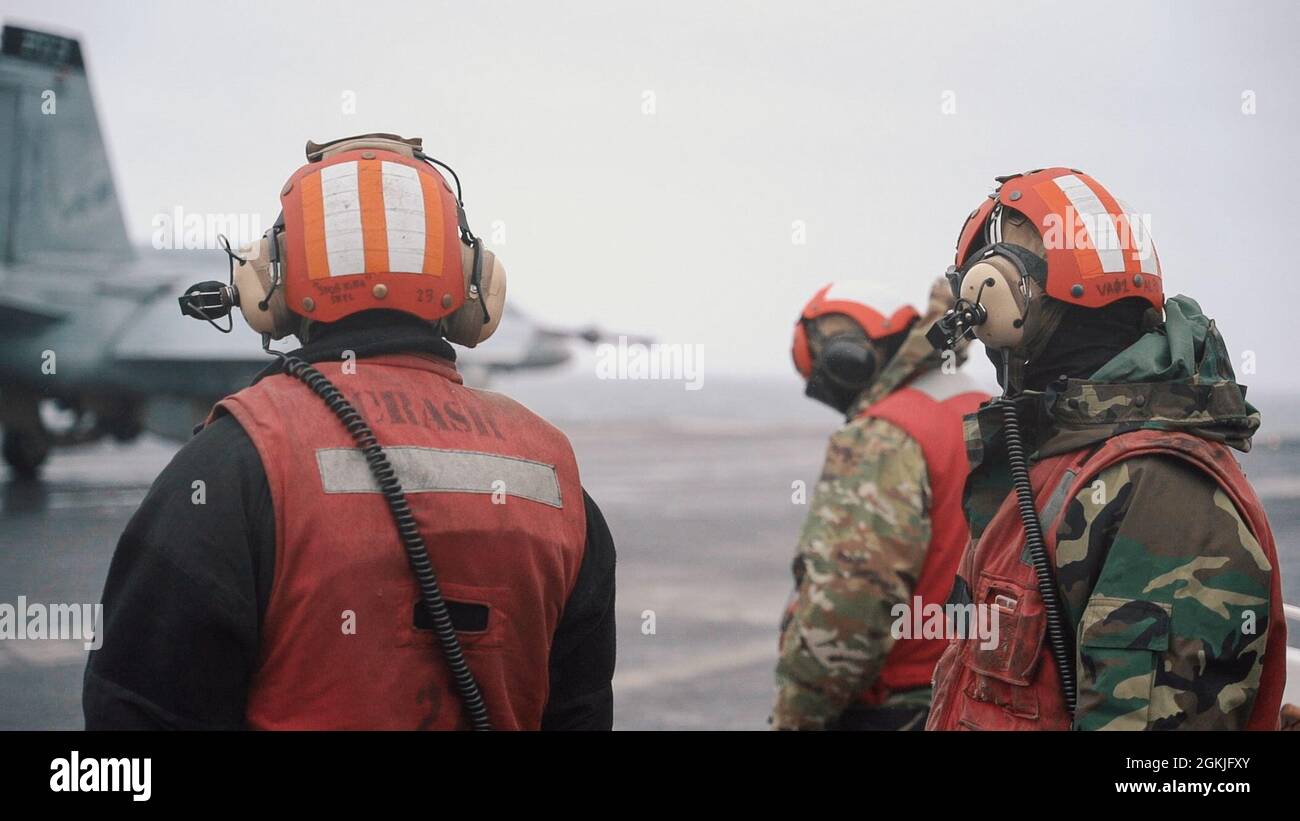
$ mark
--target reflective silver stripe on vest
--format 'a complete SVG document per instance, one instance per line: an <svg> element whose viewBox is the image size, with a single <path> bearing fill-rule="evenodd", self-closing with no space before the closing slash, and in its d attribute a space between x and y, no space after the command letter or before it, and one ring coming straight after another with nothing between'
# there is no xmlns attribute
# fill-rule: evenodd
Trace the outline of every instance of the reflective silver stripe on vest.
<svg viewBox="0 0 1300 821"><path fill-rule="evenodd" d="M1073 484L1079 473L1075 470L1066 470L1051 494L1045 507L1040 515L1040 525L1044 534L1044 538L1049 538L1048 532L1065 505L1068 490ZM1027 541L1021 555L1021 563L1032 566L1032 556ZM1014 490L1010 492L1014 498Z"/></svg>
<svg viewBox="0 0 1300 821"><path fill-rule="evenodd" d="M1063 508L1066 501L1066 495L1069 489L1073 484L1079 473L1075 470L1066 470L1048 500L1040 516L1041 526L1045 532L1050 528Z"/></svg>
<svg viewBox="0 0 1300 821"><path fill-rule="evenodd" d="M470 451L437 449L412 446L384 447L404 491L409 494L431 492L501 493L562 508L561 492L555 466L544 463L513 457ZM361 451L350 448L324 448L315 451L325 493L380 493L379 488Z"/></svg>

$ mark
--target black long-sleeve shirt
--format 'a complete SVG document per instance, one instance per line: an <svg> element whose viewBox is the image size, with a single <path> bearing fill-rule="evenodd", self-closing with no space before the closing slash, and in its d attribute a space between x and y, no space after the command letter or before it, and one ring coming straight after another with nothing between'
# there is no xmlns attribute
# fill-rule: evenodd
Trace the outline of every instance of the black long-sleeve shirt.
<svg viewBox="0 0 1300 821"><path fill-rule="evenodd" d="M265 471L251 439L233 417L223 416L202 430L178 452L153 485L119 540L103 593L104 645L90 654L84 678L83 707L87 729L243 729L248 689L257 664L262 622L269 599L275 564L275 517ZM584 491L587 527L586 546L579 573L554 636L550 659L550 694L542 722L542 729L610 729L612 722L612 679L615 657L614 602L615 546L600 510ZM399 321L380 330L374 324L348 325L298 352L316 362L350 348L360 357L399 351L425 350L452 359L451 348L424 326ZM204 504L193 504L195 475L205 475Z"/></svg>

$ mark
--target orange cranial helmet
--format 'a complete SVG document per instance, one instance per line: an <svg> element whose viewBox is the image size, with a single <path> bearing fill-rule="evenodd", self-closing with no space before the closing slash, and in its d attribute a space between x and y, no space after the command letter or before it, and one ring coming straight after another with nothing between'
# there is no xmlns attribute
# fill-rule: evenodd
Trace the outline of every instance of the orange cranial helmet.
<svg viewBox="0 0 1300 821"><path fill-rule="evenodd" d="M866 302L867 297L856 287L857 283L845 282L829 284L818 290L805 306L796 324L792 349L792 358L799 373L807 380L813 375L814 365L808 330L809 324L820 317L836 314L844 315L855 322L865 333L868 339L875 341L907 329L920 316L914 307L904 304L887 317Z"/></svg>
<svg viewBox="0 0 1300 821"><path fill-rule="evenodd" d="M301 167L288 181L281 192L286 243L284 278L288 309L311 319L329 323L365 309L383 308L403 311L431 321L451 313L464 302L456 199L440 174L426 162L387 151L349 150Z"/></svg>
<svg viewBox="0 0 1300 821"><path fill-rule="evenodd" d="M291 176L281 191L282 212L274 228L241 259L236 278L241 292L258 297L239 302L251 327L276 339L295 331L302 319L329 324L365 310L389 309L440 323L448 340L473 347L495 331L504 300L505 270L469 228L458 190L454 193L434 164L451 169L424 154L420 140L385 134L370 134L307 147L308 162Z"/></svg>
<svg viewBox="0 0 1300 821"><path fill-rule="evenodd" d="M1062 302L1095 309L1128 297L1140 297L1160 311L1164 301L1160 263L1149 230L1149 218L1125 206L1095 179L1075 169L1058 167L995 178L999 187L968 217L957 242L955 267L962 268L981 250L999 243L1022 245L1042 243L1031 250L1046 257L1046 282L1041 284L1046 295ZM1027 220L1028 224L1018 231L1015 226Z"/></svg>

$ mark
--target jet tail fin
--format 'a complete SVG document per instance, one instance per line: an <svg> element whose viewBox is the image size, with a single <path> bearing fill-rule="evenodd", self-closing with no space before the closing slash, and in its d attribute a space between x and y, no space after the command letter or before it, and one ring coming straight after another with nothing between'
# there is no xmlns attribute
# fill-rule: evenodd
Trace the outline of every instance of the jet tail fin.
<svg viewBox="0 0 1300 821"><path fill-rule="evenodd" d="M0 34L0 265L57 261L70 257L128 258L132 253L92 98L80 45L76 39L6 24Z"/></svg>

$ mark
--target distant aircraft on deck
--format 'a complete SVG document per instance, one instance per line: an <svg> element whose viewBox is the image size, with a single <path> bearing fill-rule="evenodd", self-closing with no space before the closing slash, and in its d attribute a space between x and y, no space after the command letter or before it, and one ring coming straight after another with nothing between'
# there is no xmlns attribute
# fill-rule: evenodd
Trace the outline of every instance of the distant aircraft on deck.
<svg viewBox="0 0 1300 821"><path fill-rule="evenodd" d="M194 278L193 262L180 266L180 255L168 252L141 253L130 244L94 106L79 42L73 38L6 24L0 45L0 426L3 430L3 457L18 477L35 477L52 447L87 442L108 436L127 442L146 430L172 439L185 440L215 401L243 387L269 361L249 331L228 336L210 333L178 313L176 299ZM601 341L606 336L595 329L569 330L545 328L509 306L497 333L483 349L458 350L458 362L470 384L484 384L494 373L555 367L571 359L569 340ZM214 250L209 275L225 274L225 256Z"/></svg>

